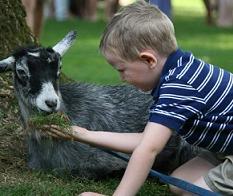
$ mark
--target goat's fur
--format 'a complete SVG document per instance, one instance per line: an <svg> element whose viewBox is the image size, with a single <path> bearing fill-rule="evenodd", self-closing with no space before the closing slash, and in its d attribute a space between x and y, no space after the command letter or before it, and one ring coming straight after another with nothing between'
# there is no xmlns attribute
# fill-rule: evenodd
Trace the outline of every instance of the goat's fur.
<svg viewBox="0 0 233 196"><path fill-rule="evenodd" d="M73 32L69 34L53 48L28 48L21 50L4 60L0 61L0 71L12 70L14 74L14 85L16 94L19 104L24 127L27 128L30 116L39 112L54 112L60 110L64 111L69 117L74 125L78 125L94 131L99 130L105 130L117 132L135 132L143 130L148 118L148 110L153 101L151 95L140 91L131 86L126 85L114 86L105 86L74 82L76 83L58 84L58 79L60 71L60 63L61 57L70 46L75 36ZM50 169L60 172L67 171L80 176L95 178L102 177L126 167L126 163L110 155L95 147L77 142L54 139L50 139L41 135L37 130L30 130L27 140L28 142L28 164L30 168L47 170ZM177 136L173 135L166 147L160 154L157 159L154 168L169 172L196 153L196 150L192 148L184 142Z"/></svg>

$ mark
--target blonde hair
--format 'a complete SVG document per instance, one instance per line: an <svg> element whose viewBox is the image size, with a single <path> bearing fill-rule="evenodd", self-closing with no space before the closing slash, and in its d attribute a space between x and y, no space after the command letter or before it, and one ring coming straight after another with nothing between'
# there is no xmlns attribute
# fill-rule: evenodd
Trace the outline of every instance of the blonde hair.
<svg viewBox="0 0 233 196"><path fill-rule="evenodd" d="M168 56L171 53L177 49L177 42L175 36L174 27L172 23L168 17L164 14L156 7L149 4L141 0L127 6L122 9L116 14L114 16L108 25L103 33L101 41L99 47L104 56L108 52L118 55L122 58L128 60L135 60L140 52L145 49L150 49L154 50L160 54Z"/></svg>

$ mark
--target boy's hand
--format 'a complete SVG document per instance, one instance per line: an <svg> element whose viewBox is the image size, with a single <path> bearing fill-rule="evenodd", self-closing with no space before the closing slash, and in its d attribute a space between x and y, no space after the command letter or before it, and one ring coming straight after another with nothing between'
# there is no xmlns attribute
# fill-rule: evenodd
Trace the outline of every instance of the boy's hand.
<svg viewBox="0 0 233 196"><path fill-rule="evenodd" d="M82 136L86 135L85 134L88 130L84 128L76 126L72 126L69 130L70 131L65 131L60 127L56 125L45 125L44 127L43 125L43 130L46 131L47 134L55 138L63 139L68 140L81 140Z"/></svg>

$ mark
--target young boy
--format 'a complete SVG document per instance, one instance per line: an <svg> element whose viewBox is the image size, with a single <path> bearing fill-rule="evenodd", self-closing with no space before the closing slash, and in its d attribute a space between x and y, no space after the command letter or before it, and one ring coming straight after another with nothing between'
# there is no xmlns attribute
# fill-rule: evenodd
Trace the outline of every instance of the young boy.
<svg viewBox="0 0 233 196"><path fill-rule="evenodd" d="M77 126L73 127L73 137L78 141L123 152L132 153L128 166L122 179L114 194L118 196L128 196L136 194L146 179L149 171L157 155L165 146L173 131L177 131L188 143L205 148L210 151L191 160L174 171L172 175L190 182L196 185L223 195L233 195L233 79L233 75L230 73L196 58L190 53L178 49L172 22L158 9L143 1L139 1L124 8L113 17L104 32L100 45L100 50L110 64L119 72L121 79L135 86L144 91L152 91L151 94L154 98L154 103L150 109L150 116L143 133L115 133L104 131L93 132ZM180 195L190 194L171 185L171 191ZM51 129L52 134L62 136L61 132ZM88 192L81 195L100 195Z"/></svg>

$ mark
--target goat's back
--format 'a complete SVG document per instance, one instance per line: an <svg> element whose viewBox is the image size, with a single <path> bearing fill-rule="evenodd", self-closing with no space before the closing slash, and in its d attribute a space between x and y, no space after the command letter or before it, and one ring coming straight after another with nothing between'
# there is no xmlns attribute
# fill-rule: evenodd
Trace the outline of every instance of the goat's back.
<svg viewBox="0 0 233 196"><path fill-rule="evenodd" d="M66 112L72 120L74 124L77 124L91 130L104 130L118 132L138 132L143 130L148 117L149 112L149 108L152 103L152 98L150 93L144 93L131 86L126 85L116 86L106 86L96 85L81 83L72 83L70 84L61 85L61 91L62 97L65 107Z"/></svg>

